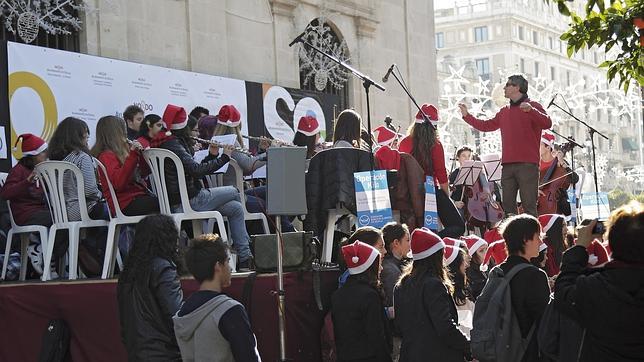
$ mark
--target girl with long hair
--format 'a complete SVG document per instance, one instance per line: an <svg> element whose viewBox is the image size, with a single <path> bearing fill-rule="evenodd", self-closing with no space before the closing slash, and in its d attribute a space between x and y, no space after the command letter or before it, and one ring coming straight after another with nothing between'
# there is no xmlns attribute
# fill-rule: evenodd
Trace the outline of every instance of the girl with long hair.
<svg viewBox="0 0 644 362"><path fill-rule="evenodd" d="M10 207L15 222L19 225L42 225L48 227L52 225L52 218L46 202L44 191L40 184L35 178L34 167L40 163L47 160L47 143L39 137L29 133L18 136L15 146L21 148L22 156L16 165L9 172L5 182L0 191L0 197L11 202ZM41 240L32 238L27 250L28 257L36 273L43 274L43 252ZM59 255L61 250L56 250L54 254Z"/></svg>
<svg viewBox="0 0 644 362"><path fill-rule="evenodd" d="M333 136L333 148L342 147L346 147L361 148L361 116L354 110L350 109L346 109L339 114L335 124Z"/></svg>
<svg viewBox="0 0 644 362"><path fill-rule="evenodd" d="M105 166L109 180L114 188L119 205L125 215L129 216L154 214L159 212L159 205L157 197L149 193L146 187L136 180L136 171L140 162L140 150L143 146L137 141L133 141L129 146L126 140L125 122L120 118L113 116L106 116L99 119L96 129L96 141L91 153ZM104 195L113 214L114 206L111 194L105 189ZM99 172L102 186L107 187L108 183L106 176L103 172Z"/></svg>
<svg viewBox="0 0 644 362"><path fill-rule="evenodd" d="M436 107L428 104L423 104L421 112L417 113L415 123L409 128L408 135L400 142L399 151L410 154L416 159L424 171L426 176L432 176L435 182L438 217L445 228L438 233L442 237L448 237L457 238L464 234L465 228L463 219L449 196L449 188L443 147L437 136L434 123L438 122L438 111Z"/></svg>
<svg viewBox="0 0 644 362"><path fill-rule="evenodd" d="M454 287L449 277L447 269L444 265L443 256L445 244L440 237L429 230L424 228L414 230L411 235L411 249L413 257L413 263L406 268L394 290L395 324L402 335L402 343L400 357L400 361L456 361L461 362L465 359L471 360L469 342L464 334L458 328L458 316L456 307L452 298Z"/></svg>
<svg viewBox="0 0 644 362"><path fill-rule="evenodd" d="M565 220L565 216L560 214L545 214L538 217L539 222L542 228L542 232L545 233L545 237L544 242L548 247L546 251L547 255L547 259L545 261L545 270L548 276L549 277L553 277L560 273L560 267L564 250L567 248L567 226Z"/></svg>
<svg viewBox="0 0 644 362"><path fill-rule="evenodd" d="M466 271L469 266L469 253L459 246L454 246L446 245L444 254L445 258L445 263L448 269L450 278L454 287L453 298L457 310L459 321L459 328L469 339L473 321L474 304L469 294L468 277L467 279Z"/></svg>
<svg viewBox="0 0 644 362"><path fill-rule="evenodd" d="M190 205L195 211L218 211L228 218L233 245L237 253L238 261L237 265L239 270L248 270L250 266L252 257L249 244L250 238L246 229L243 206L241 205L239 191L231 186L205 188L201 180L206 175L213 173L229 161L234 146L223 146L223 154L219 157L219 148L213 145L209 146L209 153L199 164L193 159L194 151L192 147L192 130L187 127L188 122L185 110L181 107L169 104L166 108L163 117L164 122L171 131L160 147L171 151L177 155L181 161L185 171L185 179ZM165 176L169 200L174 209L179 210L181 202L178 175L172 163L166 166Z"/></svg>
<svg viewBox="0 0 644 362"><path fill-rule="evenodd" d="M136 226L134 242L126 260L124 268L119 277L117 287L117 298L122 340L125 346L130 360L143 361L168 361L182 360L174 333L172 317L180 308L183 298L178 272L180 266L178 248L179 233L173 219L166 215L152 215L144 218Z"/></svg>
<svg viewBox="0 0 644 362"><path fill-rule="evenodd" d="M341 252L350 274L346 283L333 293L331 300L331 308L338 361L360 360L365 361L391 361L391 348L390 339L383 307L383 297L380 285L381 255L375 247L359 241L341 247Z"/></svg>

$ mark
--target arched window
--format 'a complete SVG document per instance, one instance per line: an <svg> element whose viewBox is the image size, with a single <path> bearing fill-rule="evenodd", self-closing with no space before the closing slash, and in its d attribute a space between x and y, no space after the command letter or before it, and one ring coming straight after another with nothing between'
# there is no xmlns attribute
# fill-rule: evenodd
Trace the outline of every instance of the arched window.
<svg viewBox="0 0 644 362"><path fill-rule="evenodd" d="M71 34L63 34L55 35L49 34L44 28L39 28L37 36L30 44L43 47L76 52L80 51L79 31L71 30L70 28ZM18 27L18 22L19 16L15 16L11 24L15 32L9 31L5 25L5 18L7 9L0 9L3 11L2 22L0 22L0 40L24 43L26 42L19 36ZM67 4L62 10L71 17L78 18L78 13L74 8Z"/></svg>
<svg viewBox="0 0 644 362"><path fill-rule="evenodd" d="M318 53L313 49L301 47L299 53L300 85L300 89L317 91L329 94L338 95L340 99L338 112L346 108L348 104L349 96L349 79L351 75L338 66L331 60ZM336 32L330 23L322 21L317 17L307 25L306 32L304 39L311 44L330 53L342 60L348 62L349 58L348 48L345 43Z"/></svg>

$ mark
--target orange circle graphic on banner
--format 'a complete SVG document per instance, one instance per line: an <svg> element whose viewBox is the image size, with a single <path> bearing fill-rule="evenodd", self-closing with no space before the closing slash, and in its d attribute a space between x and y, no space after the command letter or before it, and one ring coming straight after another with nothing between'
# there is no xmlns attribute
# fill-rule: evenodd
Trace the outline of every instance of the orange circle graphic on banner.
<svg viewBox="0 0 644 362"><path fill-rule="evenodd" d="M25 87L30 88L37 93L43 105L44 113L44 126L40 137L48 142L55 130L58 123L57 107L54 95L46 82L41 78L33 73L21 71L12 73L9 77L8 81L9 85L9 104L16 90ZM14 122L12 118L10 121L11 129L11 143L7 146L12 152L14 158L18 159L22 154L20 150L16 151L12 150L13 146L17 139L17 135L13 126Z"/></svg>

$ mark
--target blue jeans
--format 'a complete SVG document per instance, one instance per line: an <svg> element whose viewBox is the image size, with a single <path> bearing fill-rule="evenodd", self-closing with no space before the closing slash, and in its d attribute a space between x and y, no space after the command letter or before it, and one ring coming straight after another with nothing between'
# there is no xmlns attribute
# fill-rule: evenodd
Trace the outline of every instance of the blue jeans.
<svg viewBox="0 0 644 362"><path fill-rule="evenodd" d="M259 186L254 188L248 189L245 191L246 199L246 207L249 213L266 213L266 193L267 189L266 186ZM295 231L295 230L291 222L287 216L280 217L281 223L282 232L291 232ZM269 227L273 228L274 222L269 221Z"/></svg>
<svg viewBox="0 0 644 362"><path fill-rule="evenodd" d="M199 193L190 200L191 207L196 211L217 211L227 218L230 225L231 235L230 235L240 263L249 259L251 255L249 244L250 238L246 229L243 209L240 200L239 192L233 186L221 186L223 187L207 188L201 189Z"/></svg>

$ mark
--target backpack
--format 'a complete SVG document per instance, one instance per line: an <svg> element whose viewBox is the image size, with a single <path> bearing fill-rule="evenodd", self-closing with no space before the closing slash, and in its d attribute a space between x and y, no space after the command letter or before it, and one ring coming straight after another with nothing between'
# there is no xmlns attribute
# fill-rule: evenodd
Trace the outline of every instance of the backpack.
<svg viewBox="0 0 644 362"><path fill-rule="evenodd" d="M550 361L579 361L583 347L584 340L586 330L581 328L578 323L559 311L554 304L554 297L551 295L549 303L541 317L537 334L537 339L540 351L545 358Z"/></svg>
<svg viewBox="0 0 644 362"><path fill-rule="evenodd" d="M527 263L514 266L506 276L499 266L494 267L489 274L487 282L476 302L474 311L473 326L471 333L471 349L473 357L482 362L515 362L521 360L536 326L532 326L527 337L523 340L516 316L512 308L510 282L515 275L522 270L528 268L537 268Z"/></svg>
<svg viewBox="0 0 644 362"><path fill-rule="evenodd" d="M54 319L49 322L42 338L42 344L39 359L40 362L54 362L71 361L71 358L69 348L71 334L68 326L64 320L60 319Z"/></svg>

